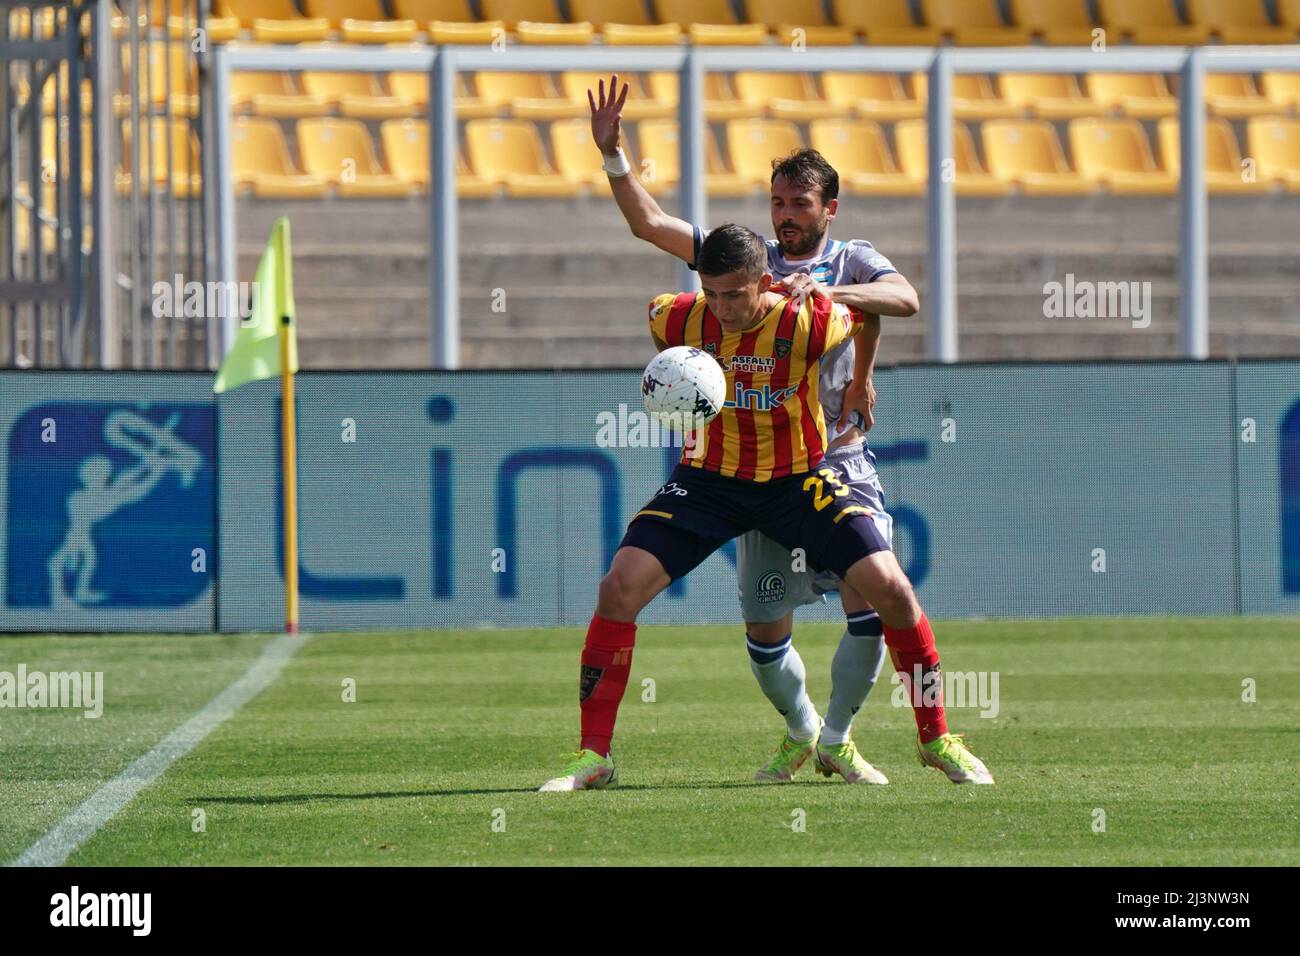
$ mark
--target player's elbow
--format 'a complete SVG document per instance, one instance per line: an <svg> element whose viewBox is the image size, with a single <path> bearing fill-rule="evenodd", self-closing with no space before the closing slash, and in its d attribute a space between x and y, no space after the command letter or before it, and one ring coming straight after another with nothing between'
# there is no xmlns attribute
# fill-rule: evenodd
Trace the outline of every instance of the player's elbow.
<svg viewBox="0 0 1300 956"><path fill-rule="evenodd" d="M915 316L919 311L919 298L914 288L909 285L904 289L900 289L899 304L901 310L899 315L906 318Z"/></svg>

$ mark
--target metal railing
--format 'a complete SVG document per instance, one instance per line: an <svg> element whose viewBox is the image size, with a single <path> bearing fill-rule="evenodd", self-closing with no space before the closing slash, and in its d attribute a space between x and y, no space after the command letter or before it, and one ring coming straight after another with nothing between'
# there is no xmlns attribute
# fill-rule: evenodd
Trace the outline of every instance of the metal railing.
<svg viewBox="0 0 1300 956"><path fill-rule="evenodd" d="M236 282L235 211L230 150L230 73L237 70L427 71L430 77L431 185L430 251L432 367L452 369L459 365L459 305L457 236L455 78L458 71L562 71L575 69L628 72L673 71L679 72L680 216L689 222L704 224L708 219L705 185L703 78L705 72L755 71L810 72L928 72L928 289L923 303L929 314L928 357L939 362L957 361L955 194L952 178L941 174L952 152L951 76L962 73L1037 72L1179 73L1180 77L1180 352L1189 359L1208 357L1207 231L1204 138L1203 77L1206 72L1255 72L1265 70L1300 70L1300 46L1260 47L1126 47L1095 51L1089 48L886 48L863 46L799 50L766 48L510 47L503 49L447 47L393 51L346 46L330 50L267 46L215 49L212 60L217 153L217 217L222 281ZM683 265L679 272L682 288L695 288L696 276ZM238 323L227 321L222 346L228 349Z"/></svg>

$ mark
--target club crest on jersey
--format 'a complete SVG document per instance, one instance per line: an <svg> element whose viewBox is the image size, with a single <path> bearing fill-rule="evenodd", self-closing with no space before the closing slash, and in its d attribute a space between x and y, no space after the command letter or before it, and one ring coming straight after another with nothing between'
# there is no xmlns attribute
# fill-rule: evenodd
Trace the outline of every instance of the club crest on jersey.
<svg viewBox="0 0 1300 956"><path fill-rule="evenodd" d="M718 345L714 342L707 342L703 344L703 350L716 359L718 351Z"/></svg>
<svg viewBox="0 0 1300 956"><path fill-rule="evenodd" d="M833 273L831 266L826 263L821 263L813 268L810 275L813 280L824 285L830 283L832 279Z"/></svg>
<svg viewBox="0 0 1300 956"><path fill-rule="evenodd" d="M790 354L793 344L793 340L788 338L775 338L775 354L778 359L784 359Z"/></svg>

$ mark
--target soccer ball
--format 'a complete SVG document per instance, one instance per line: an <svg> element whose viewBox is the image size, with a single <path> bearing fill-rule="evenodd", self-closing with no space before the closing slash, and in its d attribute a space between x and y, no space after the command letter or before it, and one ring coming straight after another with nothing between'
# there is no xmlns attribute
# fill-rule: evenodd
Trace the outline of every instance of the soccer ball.
<svg viewBox="0 0 1300 956"><path fill-rule="evenodd" d="M659 353L647 366L642 376L641 389L645 408L648 414L662 423L689 432L709 422L721 411L725 400L726 377L718 362L708 352L689 346L677 346Z"/></svg>

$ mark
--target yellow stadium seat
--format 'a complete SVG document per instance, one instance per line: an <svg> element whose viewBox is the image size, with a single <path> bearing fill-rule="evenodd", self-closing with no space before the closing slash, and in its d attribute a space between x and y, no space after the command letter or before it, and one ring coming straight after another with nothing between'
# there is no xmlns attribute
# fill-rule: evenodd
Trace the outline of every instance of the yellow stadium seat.
<svg viewBox="0 0 1300 956"><path fill-rule="evenodd" d="M1267 178L1284 183L1292 194L1300 191L1300 120L1294 118L1272 117L1253 117L1246 122L1249 155L1257 162L1257 174L1259 178Z"/></svg>
<svg viewBox="0 0 1300 956"><path fill-rule="evenodd" d="M802 31L801 40L807 47L851 45L855 43L855 32L851 27L834 25L826 17L820 0L746 0L745 8L750 21L763 24L784 43L789 44L796 40L796 30Z"/></svg>
<svg viewBox="0 0 1300 956"><path fill-rule="evenodd" d="M302 74L302 83L307 93L320 97L339 109L342 115L365 119L374 119L408 115L412 108L411 103L386 93L376 74L367 72L323 72L307 71Z"/></svg>
<svg viewBox="0 0 1300 956"><path fill-rule="evenodd" d="M719 122L731 119L756 118L761 115L762 110L737 98L728 81L727 74L706 72L703 76L703 104L706 120ZM657 72L649 74L649 87L652 98L676 107L679 94L679 75L674 72Z"/></svg>
<svg viewBox="0 0 1300 956"><path fill-rule="evenodd" d="M516 30L521 21L536 23L564 23L554 0L480 0L480 7L484 19L504 21L509 29Z"/></svg>
<svg viewBox="0 0 1300 956"><path fill-rule="evenodd" d="M69 120L66 115L61 117L57 128L54 117L49 116L42 118L42 129L41 150L43 169L55 170L56 166L55 144L58 143L57 163L62 167L62 175L66 180L72 165L70 151ZM87 118L82 120L82 155L81 172L83 193L89 195L93 186L94 172L94 156L93 123Z"/></svg>
<svg viewBox="0 0 1300 956"><path fill-rule="evenodd" d="M691 44L717 46L724 45L764 45L768 38L765 26L760 24L719 25L694 23L689 26L688 31Z"/></svg>
<svg viewBox="0 0 1300 956"><path fill-rule="evenodd" d="M347 198L387 198L402 197L410 194L410 186L398 177L384 171L378 160L369 134L364 124L354 119L319 118L299 120L297 124L298 151L304 169L308 172L321 176L336 188L340 196Z"/></svg>
<svg viewBox="0 0 1300 956"><path fill-rule="evenodd" d="M1110 41L1123 37L1140 44L1163 45L1199 45L1209 41L1210 30L1202 24L1186 25L1180 20L1174 6L1174 0L1098 0L1101 20L1108 33L1117 34Z"/></svg>
<svg viewBox="0 0 1300 956"><path fill-rule="evenodd" d="M323 176L301 173L292 161L280 124L273 120L240 116L234 119L231 129L233 178L236 186L250 189L255 197L271 199L318 198L326 195L328 186Z"/></svg>
<svg viewBox="0 0 1300 956"><path fill-rule="evenodd" d="M729 0L653 0L653 5L658 17L658 22L674 22L680 24L736 25L738 22L730 4Z"/></svg>
<svg viewBox="0 0 1300 956"><path fill-rule="evenodd" d="M483 178L503 185L510 196L522 198L562 198L580 196L584 187L557 174L546 159L539 134L534 123L523 120L480 119L465 123L465 135L471 168Z"/></svg>
<svg viewBox="0 0 1300 956"><path fill-rule="evenodd" d="M676 113L676 104L659 100L648 95L635 74L619 74L619 85L628 84L629 90L622 113L623 118L632 120L672 116ZM585 110L589 110L587 91L591 91L594 98L597 94L599 82L603 80L608 88L610 74L599 72L569 71L561 74L560 83L561 91L568 99Z"/></svg>
<svg viewBox="0 0 1300 956"><path fill-rule="evenodd" d="M1130 194L1172 195L1177 189L1178 177L1169 171L1157 169L1145 131L1137 120L1129 118L1084 118L1070 121L1069 128L1071 147L1078 170L1087 179L1104 184L1114 194Z"/></svg>
<svg viewBox="0 0 1300 956"><path fill-rule="evenodd" d="M1248 74L1207 73L1204 77L1204 88L1206 103L1212 113L1229 118L1240 118L1277 112L1279 107L1271 100L1260 94L1252 77Z"/></svg>
<svg viewBox="0 0 1300 956"><path fill-rule="evenodd" d="M588 186L598 189L607 188L608 178L602 167L602 155L592 139L589 120L572 119L552 122L549 129L552 153L556 171L563 179L580 186ZM623 148L634 173L640 176L640 169L626 141Z"/></svg>
<svg viewBox="0 0 1300 956"><path fill-rule="evenodd" d="M771 183L771 160L803 147L804 143L795 124L785 120L731 120L726 125L727 147L736 173L749 182L766 187Z"/></svg>
<svg viewBox="0 0 1300 956"><path fill-rule="evenodd" d="M874 45L934 46L941 42L941 32L932 26L919 26L915 20L908 0L831 0L832 14L836 22L864 37L867 42Z"/></svg>
<svg viewBox="0 0 1300 956"><path fill-rule="evenodd" d="M412 119L399 120L385 120L380 125L381 141L388 167L393 174L421 193L427 191L430 180L430 142L427 121ZM456 193L463 198L486 198L495 194L497 189L494 183L469 173L458 150L456 157Z"/></svg>
<svg viewBox="0 0 1300 956"><path fill-rule="evenodd" d="M431 41L436 44L478 44L487 45L504 36L506 31L505 22L497 20L471 23L462 22L432 21L429 25L429 33Z"/></svg>
<svg viewBox="0 0 1300 956"><path fill-rule="evenodd" d="M952 104L954 117L958 119L980 119L1007 118L1019 115L1020 111L1018 107L1003 100L996 93L988 77L981 74L953 74L952 79ZM913 87L917 100L923 104L928 103L928 74L924 72L913 73Z"/></svg>
<svg viewBox="0 0 1300 956"><path fill-rule="evenodd" d="M388 75L389 87L394 97L409 103L412 112L422 112L427 109L429 93L429 74L420 72L396 72ZM454 84L454 109L458 119L482 118L498 115L499 108L470 93L464 72L456 71Z"/></svg>
<svg viewBox="0 0 1300 956"><path fill-rule="evenodd" d="M981 166L969 128L963 123L957 122L953 130L953 171L955 175L954 186L957 196L996 197L1010 194L1010 184L986 172ZM905 175L928 184L928 128L925 120L913 119L899 122L894 126L895 142L899 164Z"/></svg>
<svg viewBox="0 0 1300 956"><path fill-rule="evenodd" d="M836 169L842 186L851 192L864 194L918 196L924 192L924 181L897 169L881 127L873 120L815 120L810 125L811 143Z"/></svg>
<svg viewBox="0 0 1300 956"><path fill-rule="evenodd" d="M578 22L587 21L603 31L609 23L637 26L648 26L653 24L642 0L569 0L568 9L573 20Z"/></svg>
<svg viewBox="0 0 1300 956"><path fill-rule="evenodd" d="M302 15L297 9L293 0L215 0L214 8L219 16L236 18L240 21L242 29L251 30L255 19L289 20L302 19Z"/></svg>
<svg viewBox="0 0 1300 956"><path fill-rule="evenodd" d="M982 124L981 131L985 155L991 175L1007 183L1013 183L1028 195L1081 195L1095 192L1096 186L1070 169L1054 126L1049 122L1041 120L993 120Z"/></svg>
<svg viewBox="0 0 1300 956"><path fill-rule="evenodd" d="M676 186L680 179L680 149L678 127L673 119L645 120L638 125L637 132L643 158L642 182L653 192L647 182L647 174L664 189ZM712 197L739 197L754 192L754 187L751 182L727 170L722 160L720 151L711 127L705 126L706 191ZM645 160L652 164L645 167Z"/></svg>
<svg viewBox="0 0 1300 956"><path fill-rule="evenodd" d="M472 11L468 0L391 0L393 13L396 18L410 20L425 24L435 21L442 21L468 23L477 21Z"/></svg>
<svg viewBox="0 0 1300 956"><path fill-rule="evenodd" d="M331 110L330 102L323 96L304 94L298 87L292 74L280 72L264 72L232 71L230 92L232 105L236 111L250 110L255 114L268 117L292 118L325 115Z"/></svg>
<svg viewBox="0 0 1300 956"><path fill-rule="evenodd" d="M196 56L186 42L154 42L149 51L149 77L140 81L140 96L149 96L154 107L159 108L169 104L173 115L186 116L197 116L199 105L199 82ZM53 84L46 86L47 102L52 103ZM66 90L66 79L62 85Z"/></svg>
<svg viewBox="0 0 1300 956"><path fill-rule="evenodd" d="M788 73L739 71L733 76L739 98L757 110L766 110L774 117L803 121L819 118L841 117L848 115L849 109L843 105L823 99L819 96L812 76L806 73Z"/></svg>
<svg viewBox="0 0 1300 956"><path fill-rule="evenodd" d="M1293 35L1300 41L1300 0L1275 0L1278 18L1281 25L1289 29Z"/></svg>
<svg viewBox="0 0 1300 956"><path fill-rule="evenodd" d="M345 19L373 23L381 22L388 19L379 0L302 0L305 15L310 18L323 18L329 21L331 28L336 31L341 30Z"/></svg>
<svg viewBox="0 0 1300 956"><path fill-rule="evenodd" d="M301 18L294 20L276 20L256 18L253 25L254 39L261 43L288 44L328 40L330 33L329 21L324 18Z"/></svg>
<svg viewBox="0 0 1300 956"><path fill-rule="evenodd" d="M1296 39L1296 29L1274 26L1269 20L1261 0L1188 0L1189 13L1193 22L1208 29L1224 43L1249 45L1277 43L1293 43Z"/></svg>
<svg viewBox="0 0 1300 956"><path fill-rule="evenodd" d="M1020 28L1007 26L1002 19L996 0L922 0L922 6L927 23L937 28L959 45L985 46L1026 45L1032 41L1029 32Z"/></svg>
<svg viewBox="0 0 1300 956"><path fill-rule="evenodd" d="M1117 110L1126 115L1140 119L1153 119L1176 114L1179 106L1177 99L1171 95L1163 74L1152 74L1091 73L1086 76L1086 86L1090 97L1106 110Z"/></svg>
<svg viewBox="0 0 1300 956"><path fill-rule="evenodd" d="M559 96L549 75L541 72L480 72L475 75L479 98L497 110L507 108L517 117L539 119L575 118L590 114L585 100L580 106L567 98Z"/></svg>
<svg viewBox="0 0 1300 956"><path fill-rule="evenodd" d="M586 45L591 43L594 35L594 28L590 22L572 23L558 23L519 21L516 28L519 41L528 44L563 45Z"/></svg>
<svg viewBox="0 0 1300 956"><path fill-rule="evenodd" d="M210 15L204 20L207 41L215 44L226 43L237 39L242 29L238 17L229 16L225 17ZM194 17L172 16L167 19L167 32L170 39L175 40L187 41L194 39L194 31L198 25ZM129 27L129 18L125 21Z"/></svg>
<svg viewBox="0 0 1300 956"><path fill-rule="evenodd" d="M344 42L376 44L409 43L417 39L419 28L416 22L411 20L365 21L346 18L342 21L341 33Z"/></svg>
<svg viewBox="0 0 1300 956"><path fill-rule="evenodd" d="M672 23L643 25L631 25L612 23L606 23L603 29L603 34L608 45L677 45L682 40L682 30L679 24Z"/></svg>
<svg viewBox="0 0 1300 956"><path fill-rule="evenodd" d="M923 114L921 102L906 96L900 76L892 73L842 72L827 71L822 74L822 80L826 93L827 100L850 110L860 117L886 120L916 118Z"/></svg>
<svg viewBox="0 0 1300 956"><path fill-rule="evenodd" d="M188 119L176 119L169 121L162 117L156 117L140 129L143 134L140 157L142 175L148 175L148 157L152 155L154 187L166 187L170 181L171 194L177 198L189 198L200 195L202 190L202 160L198 139ZM131 169L134 161L132 127L127 123L123 128L123 164L125 169ZM168 150L171 149L173 164L168 166ZM124 186L130 184L129 174L123 181Z"/></svg>
<svg viewBox="0 0 1300 956"><path fill-rule="evenodd" d="M1020 27L1039 37L1047 44L1089 46L1093 41L1092 32L1095 28L1090 16L1087 0L1012 0L1011 7L1013 18Z"/></svg>
<svg viewBox="0 0 1300 956"><path fill-rule="evenodd" d="M1285 73L1281 72L1267 72L1261 75L1261 88L1265 96L1277 107L1300 110L1300 72Z"/></svg>
<svg viewBox="0 0 1300 956"><path fill-rule="evenodd" d="M1245 178L1246 168L1233 129L1227 120L1220 118L1208 118L1205 125L1205 176L1207 189L1214 194L1254 194L1267 193L1273 183L1256 175ZM1163 166L1176 177L1180 177L1181 161L1179 122L1176 118L1166 117L1158 122L1157 133Z"/></svg>
<svg viewBox="0 0 1300 956"><path fill-rule="evenodd" d="M1003 99L1020 109L1046 119L1065 119L1098 114L1101 110L1095 100L1083 94L1076 77L1072 74L1006 73L1000 75L999 82Z"/></svg>

